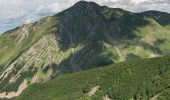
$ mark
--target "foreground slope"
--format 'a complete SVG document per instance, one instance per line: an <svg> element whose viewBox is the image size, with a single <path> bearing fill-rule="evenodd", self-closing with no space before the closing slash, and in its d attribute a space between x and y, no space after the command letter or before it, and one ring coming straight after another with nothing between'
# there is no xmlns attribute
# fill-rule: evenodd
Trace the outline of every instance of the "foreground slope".
<svg viewBox="0 0 170 100"><path fill-rule="evenodd" d="M126 62L122 63L114 64L100 68L89 70L84 72L80 72L72 74L65 75L57 77L54 79L46 83L40 84L35 84L33 85L21 94L21 96L17 97L16 100L92 100L101 100L104 98L109 98L115 100L126 100L130 99L135 100L150 100L148 99L154 100L158 99L159 100L169 100L170 92L170 57L161 57L163 58L144 59L142 60Z"/></svg>
<svg viewBox="0 0 170 100"><path fill-rule="evenodd" d="M130 60L134 60L144 58L151 58L170 54L170 33L169 29L157 20L149 16L142 13L134 13L115 8L114 9L106 7L100 6L92 2L81 1L77 3L72 7L60 13L50 17L46 17L35 23L24 25L13 30L7 32L0 36L0 94L0 98L11 98L19 95L25 88L31 84L35 83L44 82L48 81L58 75L80 71L88 69L95 67L99 67L119 62Z"/></svg>

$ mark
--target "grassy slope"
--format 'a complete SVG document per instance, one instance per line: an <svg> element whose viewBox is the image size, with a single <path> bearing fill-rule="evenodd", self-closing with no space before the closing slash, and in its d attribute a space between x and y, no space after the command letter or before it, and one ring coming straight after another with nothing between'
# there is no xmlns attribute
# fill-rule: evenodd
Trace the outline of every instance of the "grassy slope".
<svg viewBox="0 0 170 100"><path fill-rule="evenodd" d="M137 20L133 21L128 21L131 19L126 19L124 20L128 22L126 23L125 21L125 27L128 29L122 29L126 32L125 33L123 32L120 34L124 33L135 36L134 38L130 38L130 39L125 37L125 38L119 40L118 39L116 44L112 44L112 46L109 42L106 51L103 51L107 53L105 54L113 55L110 57L114 60L112 61L116 61L117 60L113 57L117 56L119 62L120 61L131 60L131 57L133 60L133 55L139 58L150 58L152 54L156 56L161 56L169 54L170 52L168 52L170 49L170 31L163 27L158 23L152 19L148 18L147 18L143 20L148 22L148 24L134 28L132 27L135 26L139 26L136 24L140 24L143 22L138 22ZM130 31L129 33L127 32ZM123 38L123 35L122 36Z"/></svg>
<svg viewBox="0 0 170 100"><path fill-rule="evenodd" d="M0 41L2 48L0 50L0 65L4 65L2 66L0 66L0 72L1 70L1 69L11 63L15 62L23 53L28 51L30 47L31 47L41 39L41 38L46 36L45 34L49 33L49 32L53 31L53 27L57 24L58 20L56 17L51 18L51 17L49 18L45 18L34 24L34 28L33 26L28 36L20 43L17 41L16 40L16 38L10 38L12 37L16 35L17 34L5 34L0 37L1 38ZM15 92L22 81L23 83L23 80L29 77L32 78L34 75L36 73L37 68L34 68L34 66L28 65L25 67L29 67L29 70L25 72L22 73L21 77L19 77L15 83L10 83L9 85L9 79L13 77L13 75L16 75L23 67L24 69L24 64L30 62L30 58L29 61L25 59L25 63L23 60L22 62L15 65L16 71L14 70L12 70L10 75L4 80L0 79L0 86L1 90L10 91L15 90ZM18 33L20 34L24 34L24 32L22 33ZM8 39L9 37L9 40L8 41L5 39ZM4 37L8 37L8 38L4 38ZM9 41L13 41L11 42L7 42ZM34 69L36 69L36 70L32 71ZM50 30L47 29L50 28ZM13 42L14 40L15 42ZM5 47L6 45L6 49ZM3 71L2 72L3 74Z"/></svg>
<svg viewBox="0 0 170 100"><path fill-rule="evenodd" d="M170 57L164 57L160 58L146 59L133 62L127 62L116 64L111 65L103 68L99 68L86 71L57 77L49 82L40 84L35 84L33 85L29 88L20 96L15 99L18 100L73 100L77 99L84 100L92 100L90 99L97 100L102 100L102 98L106 95L113 99L119 100L123 100L139 98L143 100L154 97L155 95L159 95L158 99L163 100L168 100L170 92L170 85L169 87L170 79ZM100 86L99 90L94 95L90 97L86 94L91 90L89 89L95 86ZM163 98L165 99L160 99Z"/></svg>
<svg viewBox="0 0 170 100"><path fill-rule="evenodd" d="M12 34L8 33L5 34L0 36L0 60L1 58L0 63L0 71L6 66L14 61L24 52L30 48L33 44L41 38L44 34L49 32L49 30L47 29L51 28L57 24L57 18L53 17L53 18L47 21L46 22L46 18L45 18L34 24L34 26L29 29L28 37L26 37L21 43L17 43L20 41L15 39L17 38L17 36L25 33L21 31L18 32L22 32L18 34L17 31L16 34ZM16 28L13 33L16 31L18 30Z"/></svg>

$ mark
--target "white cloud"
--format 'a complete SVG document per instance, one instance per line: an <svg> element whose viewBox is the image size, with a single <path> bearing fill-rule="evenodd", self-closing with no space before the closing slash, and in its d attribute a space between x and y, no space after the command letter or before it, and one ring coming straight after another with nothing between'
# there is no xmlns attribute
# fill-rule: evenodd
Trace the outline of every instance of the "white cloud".
<svg viewBox="0 0 170 100"><path fill-rule="evenodd" d="M57 13L71 6L75 3L81 0L0 0L0 33L1 33L22 24L32 22L37 20L45 16L52 15ZM157 10L166 12L170 12L170 1L168 0L85 0L88 1L93 1L101 5L105 5L111 7L116 7L121 8L135 12L139 12L149 10Z"/></svg>
<svg viewBox="0 0 170 100"><path fill-rule="evenodd" d="M147 1L151 1L149 0L131 0L129 1L133 4L139 4Z"/></svg>
<svg viewBox="0 0 170 100"><path fill-rule="evenodd" d="M45 4L41 5L37 8L36 13L47 12L48 11L49 12L53 12L54 13L58 11L62 8L58 3L53 3L51 4Z"/></svg>

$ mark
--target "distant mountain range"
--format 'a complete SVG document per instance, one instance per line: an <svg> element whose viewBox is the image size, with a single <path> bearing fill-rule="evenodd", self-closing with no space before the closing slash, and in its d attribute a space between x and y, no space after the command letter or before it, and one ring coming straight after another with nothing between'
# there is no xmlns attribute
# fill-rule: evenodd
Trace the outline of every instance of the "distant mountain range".
<svg viewBox="0 0 170 100"><path fill-rule="evenodd" d="M52 79L59 76L70 73L86 70L92 68L100 67L109 65L115 63L127 61L133 61L135 62L141 59L146 58L162 57L166 55L170 55L170 14L162 12L154 11L148 11L140 13L134 13L118 8L109 8L105 6L100 6L93 2L80 1L70 8L53 16L49 16L42 19L37 22L23 25L0 35L0 98L12 98L19 95L28 86L34 83L38 83L47 82Z"/></svg>

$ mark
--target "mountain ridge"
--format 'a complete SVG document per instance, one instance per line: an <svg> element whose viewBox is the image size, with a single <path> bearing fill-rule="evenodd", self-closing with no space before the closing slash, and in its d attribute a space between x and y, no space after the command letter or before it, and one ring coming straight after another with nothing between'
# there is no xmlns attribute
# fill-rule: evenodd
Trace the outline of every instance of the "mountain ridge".
<svg viewBox="0 0 170 100"><path fill-rule="evenodd" d="M37 22L19 27L13 30L7 32L0 36L0 89L2 93L6 92L17 91L20 85L27 80L27 84L28 86L34 83L39 83L48 81L57 76L63 74L76 72L92 68L99 67L119 62L130 60L135 60L145 58L149 58L158 57L170 54L169 52L170 48L169 46L170 42L170 32L168 27L164 27L151 16L143 14L129 12L121 9L110 8L102 6L97 5L96 3L82 1L77 3L72 7L57 14L53 16L46 17Z"/></svg>
<svg viewBox="0 0 170 100"><path fill-rule="evenodd" d="M159 11L155 10L151 10L140 12L133 12L129 11L119 8L113 8L105 6L101 6L99 7L104 7L114 10L120 10L126 12L132 13L136 14L134 13L138 14L143 13L144 16L145 14L148 18L150 16L147 16L147 12L149 14L150 13L154 13L156 15L161 14L165 15L170 16L170 14L167 12ZM88 5L89 4L99 6L97 3L91 1L87 2L89 1L80 1L78 2L71 7L59 12L59 13L52 15L53 16L59 16L63 13L71 8L75 7L75 5L83 5L81 4ZM11 31L13 31L19 28L20 27L25 26L23 25L36 24L34 23L38 22L37 20L36 22L28 23L29 24L24 24L22 25L7 31L1 34L2 35ZM39 20L40 22L40 20L46 18L46 17L42 18ZM46 16L49 17L51 16Z"/></svg>

